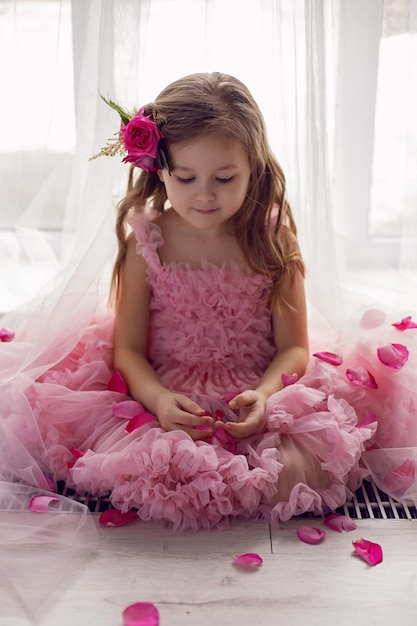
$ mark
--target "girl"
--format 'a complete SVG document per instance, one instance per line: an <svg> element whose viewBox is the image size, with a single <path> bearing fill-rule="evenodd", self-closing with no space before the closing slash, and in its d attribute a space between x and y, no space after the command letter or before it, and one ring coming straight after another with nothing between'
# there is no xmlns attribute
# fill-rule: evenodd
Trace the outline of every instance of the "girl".
<svg viewBox="0 0 417 626"><path fill-rule="evenodd" d="M14 409L13 433L33 459L29 477L33 482L46 473L83 493L110 494L113 505L125 512L134 508L142 519L166 521L176 529L217 527L232 518L262 516L273 523L310 510L318 515L341 506L369 473L364 464L365 450L376 431L373 390L357 352L347 356L348 377L338 371L342 357L323 351L305 370L309 359L304 288L304 268L291 211L285 197L285 178L268 145L262 114L246 87L235 78L219 73L191 75L175 82L132 117L111 101L123 120L119 134L99 154L121 154L131 166L127 194L119 206L117 225L119 252L114 269L112 285L115 315L98 319L84 330L76 349L37 378L25 391L25 410ZM379 326L367 315L367 329ZM387 400L379 395L379 408Z"/></svg>

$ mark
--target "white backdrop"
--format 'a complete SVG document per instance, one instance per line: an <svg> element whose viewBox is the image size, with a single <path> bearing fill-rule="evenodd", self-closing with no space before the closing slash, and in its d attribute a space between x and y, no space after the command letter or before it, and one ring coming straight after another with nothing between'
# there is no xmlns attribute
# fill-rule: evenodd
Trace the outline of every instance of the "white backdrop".
<svg viewBox="0 0 417 626"><path fill-rule="evenodd" d="M6 0L0 4L1 73L7 95L0 108L0 178L0 311L22 307L26 335L45 333L42 342L58 337L60 317L70 305L75 314L86 315L85 301L92 311L105 293L115 250L113 231L115 205L123 190L126 171L115 159L88 160L117 129L117 116L100 101L99 92L110 96L129 108L148 102L169 82L190 72L218 70L234 74L248 85L264 112L273 148L287 175L288 193L298 224L301 244L308 268L308 296L313 311L336 327L345 314L371 299L394 307L400 300L416 310L417 227L416 182L417 127L416 58L416 0L398 0L401 37L383 37L393 0L245 0L42 0ZM386 110L387 83L400 73L404 81L395 85L404 95L390 100L390 111ZM27 323L32 297L42 297L42 315ZM20 313L13 311L5 320L18 327Z"/></svg>

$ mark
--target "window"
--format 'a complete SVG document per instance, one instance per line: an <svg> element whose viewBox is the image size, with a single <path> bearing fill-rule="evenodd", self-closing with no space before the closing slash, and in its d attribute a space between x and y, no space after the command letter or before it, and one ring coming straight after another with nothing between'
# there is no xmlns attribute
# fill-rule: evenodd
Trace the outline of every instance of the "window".
<svg viewBox="0 0 417 626"><path fill-rule="evenodd" d="M43 186L49 186L50 201L45 210L43 222L40 226L46 229L60 228L62 221L61 207L71 166L71 150L75 144L75 110L74 105L71 0L34 0L13 2L7 0L0 2L0 58L8 61L0 63L0 82L3 87L0 105L0 184L1 192L0 215L0 228L8 228L15 224L17 216L29 207L31 202ZM48 180L52 172L60 172L53 182Z"/></svg>

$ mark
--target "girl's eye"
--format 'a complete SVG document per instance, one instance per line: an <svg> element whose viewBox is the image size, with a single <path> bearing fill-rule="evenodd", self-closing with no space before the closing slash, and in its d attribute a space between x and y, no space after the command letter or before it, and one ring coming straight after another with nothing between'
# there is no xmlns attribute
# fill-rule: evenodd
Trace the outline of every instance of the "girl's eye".
<svg viewBox="0 0 417 626"><path fill-rule="evenodd" d="M176 177L179 182L183 184L188 184L194 182L196 177L184 178L178 176ZM230 177L226 178L222 178L216 177L216 181L221 184L225 184L230 182L234 179L234 175Z"/></svg>
<svg viewBox="0 0 417 626"><path fill-rule="evenodd" d="M180 183L187 184L192 182L196 179L194 177L188 178L182 178L178 176L177 175L177 179Z"/></svg>
<svg viewBox="0 0 417 626"><path fill-rule="evenodd" d="M231 182L234 178L234 176L232 176L228 178L217 178L217 181L220 183L225 184Z"/></svg>

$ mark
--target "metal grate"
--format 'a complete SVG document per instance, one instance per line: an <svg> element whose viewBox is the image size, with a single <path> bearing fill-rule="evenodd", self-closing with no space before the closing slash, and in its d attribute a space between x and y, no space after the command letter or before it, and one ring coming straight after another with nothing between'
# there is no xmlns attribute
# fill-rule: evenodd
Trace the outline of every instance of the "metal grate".
<svg viewBox="0 0 417 626"><path fill-rule="evenodd" d="M392 519L417 520L417 507L412 505L400 504L383 492L372 482L364 481L361 486L356 492L352 500L341 507L336 511L355 519ZM113 507L108 496L100 498L96 496L89 495L81 496L77 494L62 483L59 483L59 493L86 505L92 513L100 513ZM314 514L306 513L302 517L314 517Z"/></svg>
<svg viewBox="0 0 417 626"><path fill-rule="evenodd" d="M396 501L382 491L371 481L364 481L359 489L355 493L352 501L347 503L337 511L358 519L403 519L410 520L417 519L417 507L413 505L402 504Z"/></svg>
<svg viewBox="0 0 417 626"><path fill-rule="evenodd" d="M59 482L57 486L57 492L62 495L76 501L81 503L87 506L89 510L93 513L101 513L113 507L110 501L109 495L104 497L100 497L89 494L81 495L78 494L73 490L67 487L64 482Z"/></svg>
<svg viewBox="0 0 417 626"><path fill-rule="evenodd" d="M417 507L413 505L402 504L396 501L378 488L373 481L364 481L354 495L352 500L346 503L341 507L337 509L337 512L348 516L354 519L392 519L417 520ZM301 518L318 517L313 514L307 513L299 517Z"/></svg>

